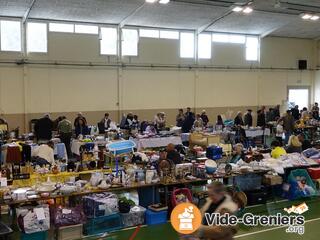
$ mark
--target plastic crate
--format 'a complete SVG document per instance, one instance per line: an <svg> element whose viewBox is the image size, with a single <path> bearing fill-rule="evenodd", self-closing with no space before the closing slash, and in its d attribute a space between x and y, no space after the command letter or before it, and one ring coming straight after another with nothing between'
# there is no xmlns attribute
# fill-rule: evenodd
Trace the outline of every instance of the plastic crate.
<svg viewBox="0 0 320 240"><path fill-rule="evenodd" d="M39 232L27 234L25 233L21 233L21 238L19 239L24 240L47 240L48 238L48 231L41 231L43 232Z"/></svg>
<svg viewBox="0 0 320 240"><path fill-rule="evenodd" d="M83 200L84 212L87 218L94 218L106 216L111 215L118 213L118 199L116 195L114 194L109 193L104 193L94 194L92 195L83 197Z"/></svg>
<svg viewBox="0 0 320 240"><path fill-rule="evenodd" d="M84 226L84 234L87 235L93 235L118 230L122 227L122 223L120 214L114 214L112 215L95 218L88 220L86 224Z"/></svg>
<svg viewBox="0 0 320 240"><path fill-rule="evenodd" d="M140 209L138 211L131 209L129 213L120 213L123 227L130 227L144 224L145 219L145 215L146 209L140 206L136 206Z"/></svg>
<svg viewBox="0 0 320 240"><path fill-rule="evenodd" d="M167 210L156 212L148 209L146 212L146 224L149 225L159 224L166 223L167 221Z"/></svg>
<svg viewBox="0 0 320 240"><path fill-rule="evenodd" d="M75 240L82 239L83 235L83 224L79 224L77 225L73 225L69 226L61 227L57 229L57 240Z"/></svg>

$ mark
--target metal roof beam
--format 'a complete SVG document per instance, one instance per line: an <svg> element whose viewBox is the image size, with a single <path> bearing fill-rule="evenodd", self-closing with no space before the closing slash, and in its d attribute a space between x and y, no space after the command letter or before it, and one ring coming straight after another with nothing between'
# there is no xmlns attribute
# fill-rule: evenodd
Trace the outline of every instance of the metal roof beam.
<svg viewBox="0 0 320 240"><path fill-rule="evenodd" d="M36 0L33 0L28 8L25 13L22 19L22 22L23 24L27 21L31 11L34 6L36 2Z"/></svg>

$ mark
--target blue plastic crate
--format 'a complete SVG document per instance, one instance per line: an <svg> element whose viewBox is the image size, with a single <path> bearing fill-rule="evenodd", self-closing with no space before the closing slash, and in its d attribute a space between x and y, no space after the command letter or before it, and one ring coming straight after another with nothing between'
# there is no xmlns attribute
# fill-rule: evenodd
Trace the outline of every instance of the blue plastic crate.
<svg viewBox="0 0 320 240"><path fill-rule="evenodd" d="M31 233L29 234L25 233L21 233L21 238L19 239L24 240L47 240L48 238L48 231L43 231L41 232Z"/></svg>
<svg viewBox="0 0 320 240"><path fill-rule="evenodd" d="M221 147L217 146L209 146L206 150L206 157L213 160L217 160L222 158L223 151Z"/></svg>
<svg viewBox="0 0 320 240"><path fill-rule="evenodd" d="M167 210L157 212L149 209L146 212L146 224L149 225L159 224L166 223L167 221Z"/></svg>
<svg viewBox="0 0 320 240"><path fill-rule="evenodd" d="M123 227L122 226L122 222L120 214L112 214L112 215L95 218L88 220L86 224L84 226L84 234L87 235L91 235L100 234L113 231L118 230Z"/></svg>

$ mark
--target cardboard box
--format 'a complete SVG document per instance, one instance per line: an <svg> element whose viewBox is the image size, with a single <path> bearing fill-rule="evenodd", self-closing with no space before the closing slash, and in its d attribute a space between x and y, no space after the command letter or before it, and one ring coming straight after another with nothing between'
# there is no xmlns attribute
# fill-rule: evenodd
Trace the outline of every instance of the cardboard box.
<svg viewBox="0 0 320 240"><path fill-rule="evenodd" d="M270 186L279 185L283 183L283 180L281 176L275 175L269 175L267 174L263 176L263 184Z"/></svg>

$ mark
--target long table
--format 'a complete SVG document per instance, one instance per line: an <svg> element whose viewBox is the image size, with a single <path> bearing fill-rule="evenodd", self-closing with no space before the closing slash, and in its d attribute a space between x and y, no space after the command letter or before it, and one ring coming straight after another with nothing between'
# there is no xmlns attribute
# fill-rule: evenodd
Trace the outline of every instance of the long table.
<svg viewBox="0 0 320 240"><path fill-rule="evenodd" d="M42 197L30 199L18 200L1 200L0 202L0 206L7 205L13 205L22 204L30 202L41 201L46 201L52 199L57 200L55 199L64 198L79 196L83 196L96 193L110 192L125 191L133 190L135 189L149 187L156 187L160 185L160 183L155 183L153 184L135 184L127 186L118 187L105 189L101 189L85 190L80 192L76 192L68 194L57 194L51 195L47 197Z"/></svg>
<svg viewBox="0 0 320 240"><path fill-rule="evenodd" d="M181 145L182 143L181 137L179 136L170 136L166 137L159 137L141 138L136 138L132 139L136 144L138 151L142 149L151 148L164 147L171 143L175 145Z"/></svg>
<svg viewBox="0 0 320 240"><path fill-rule="evenodd" d="M265 128L265 129L245 129L246 137L252 138L266 136L270 136L271 134L271 132L269 128ZM228 134L229 135L235 135L235 131L217 131L212 133L213 134L220 134L221 136L221 138L226 138ZM182 133L181 136L182 142L186 142L189 141L190 133Z"/></svg>

